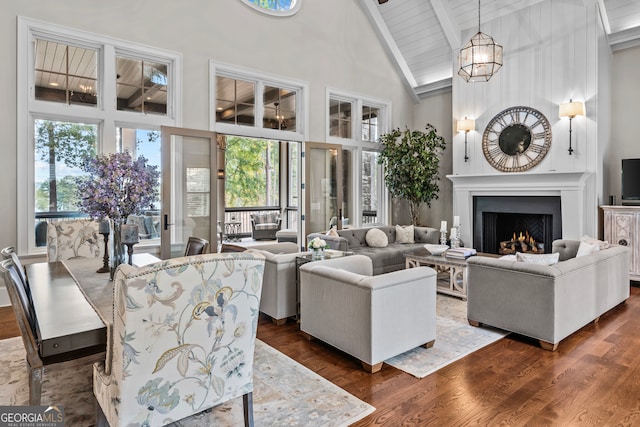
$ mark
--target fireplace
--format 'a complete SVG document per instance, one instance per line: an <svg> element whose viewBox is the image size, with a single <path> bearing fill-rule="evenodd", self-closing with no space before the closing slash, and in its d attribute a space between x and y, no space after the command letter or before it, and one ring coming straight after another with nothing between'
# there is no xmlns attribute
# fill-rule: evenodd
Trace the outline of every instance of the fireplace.
<svg viewBox="0 0 640 427"><path fill-rule="evenodd" d="M562 237L562 223L561 200L560 196L473 196L473 226L474 246L481 252L498 254L501 250L501 244L507 242L525 240L530 245L510 244L504 253L510 253L510 250L519 251L529 250L541 253L550 253L552 242Z"/></svg>

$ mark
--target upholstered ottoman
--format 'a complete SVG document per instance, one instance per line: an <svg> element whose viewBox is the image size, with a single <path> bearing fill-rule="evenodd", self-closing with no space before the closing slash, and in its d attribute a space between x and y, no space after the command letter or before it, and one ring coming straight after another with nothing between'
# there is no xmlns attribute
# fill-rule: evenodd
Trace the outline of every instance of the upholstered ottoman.
<svg viewBox="0 0 640 427"><path fill-rule="evenodd" d="M290 242L297 243L297 231L293 229L283 229L276 232L276 236L277 242Z"/></svg>

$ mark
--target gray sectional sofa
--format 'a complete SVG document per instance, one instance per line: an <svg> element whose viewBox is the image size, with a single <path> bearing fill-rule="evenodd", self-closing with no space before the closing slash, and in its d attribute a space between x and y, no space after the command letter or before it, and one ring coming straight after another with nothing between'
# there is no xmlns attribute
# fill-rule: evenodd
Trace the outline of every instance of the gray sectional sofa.
<svg viewBox="0 0 640 427"><path fill-rule="evenodd" d="M396 243L396 226L378 226L362 228L350 228L337 231L338 237L327 235L323 233L312 233L307 236L307 242L318 236L328 242L328 248L344 251L349 251L368 256L373 261L373 274L376 275L406 268L404 254L423 247L424 243L438 244L440 235L437 229L429 227L414 227L414 243ZM381 230L387 235L388 243L387 247L370 247L366 241L366 233L373 228L377 228Z"/></svg>
<svg viewBox="0 0 640 427"><path fill-rule="evenodd" d="M541 265L477 256L468 259L468 292L467 315L470 324L477 326L484 324L496 327L536 339L546 350L555 350L560 341L592 321L597 321L601 315L627 299L630 294L630 281L629 276L631 253L629 247L615 246L576 258L580 242L572 240L558 240L553 243L552 252L559 252L559 263L552 265Z"/></svg>

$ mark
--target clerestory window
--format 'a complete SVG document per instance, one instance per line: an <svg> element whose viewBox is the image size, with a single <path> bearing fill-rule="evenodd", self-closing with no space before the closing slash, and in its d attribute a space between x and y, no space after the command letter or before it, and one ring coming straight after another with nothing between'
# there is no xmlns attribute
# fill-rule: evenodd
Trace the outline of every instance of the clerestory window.
<svg viewBox="0 0 640 427"><path fill-rule="evenodd" d="M272 15L281 16L289 16L294 14L299 10L302 0L241 0L243 3L260 12Z"/></svg>

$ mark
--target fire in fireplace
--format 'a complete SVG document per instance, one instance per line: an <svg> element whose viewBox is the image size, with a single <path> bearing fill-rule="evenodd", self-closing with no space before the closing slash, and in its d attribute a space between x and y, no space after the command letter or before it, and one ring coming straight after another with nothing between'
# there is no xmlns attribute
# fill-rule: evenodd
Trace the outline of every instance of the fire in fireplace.
<svg viewBox="0 0 640 427"><path fill-rule="evenodd" d="M524 235L521 231L518 235L515 231L510 240L500 242L499 254L505 255L519 252L544 253L544 243L536 241L533 236L530 235L528 230L525 230Z"/></svg>

